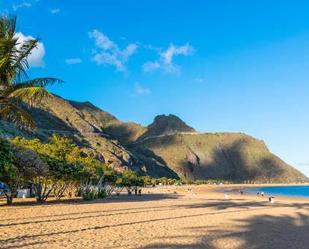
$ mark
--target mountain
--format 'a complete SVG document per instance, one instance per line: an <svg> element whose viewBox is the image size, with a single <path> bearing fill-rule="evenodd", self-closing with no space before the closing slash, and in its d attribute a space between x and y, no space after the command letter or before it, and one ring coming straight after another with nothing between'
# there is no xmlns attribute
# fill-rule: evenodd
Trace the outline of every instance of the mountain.
<svg viewBox="0 0 309 249"><path fill-rule="evenodd" d="M222 179L242 182L246 181L251 182L300 182L308 180L305 176L295 169L284 162L269 151L264 142L253 138L247 135L239 133L205 133L185 134L176 134L146 139L134 145L134 150L143 149L149 150L164 160L164 164L167 165L181 177L185 177L193 179Z"/></svg>
<svg viewBox="0 0 309 249"><path fill-rule="evenodd" d="M122 122L112 115L87 102L69 101L54 95L43 100L29 109L37 125L37 129L32 132L21 131L8 122L0 122L0 135L8 137L19 136L39 138L45 142L54 132L69 137L82 148L85 152L94 156L118 170L132 169L141 174L156 177L167 177L174 178L185 177L193 179L222 179L234 181L269 182L303 182L308 180L305 176L270 152L264 142L244 134L238 133L199 133L175 115L160 115L155 118L152 124L146 127L133 122Z"/></svg>
<svg viewBox="0 0 309 249"><path fill-rule="evenodd" d="M165 115L160 115L156 116L152 124L149 125L143 135L139 137L139 140L155 136L163 136L177 133L196 132L193 128L189 126L179 118L176 116L171 114L167 116Z"/></svg>

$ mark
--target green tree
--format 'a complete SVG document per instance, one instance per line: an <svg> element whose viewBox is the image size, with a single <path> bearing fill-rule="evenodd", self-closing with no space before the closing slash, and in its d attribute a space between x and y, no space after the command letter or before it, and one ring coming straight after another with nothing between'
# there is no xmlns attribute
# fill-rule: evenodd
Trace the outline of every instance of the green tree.
<svg viewBox="0 0 309 249"><path fill-rule="evenodd" d="M11 189L3 191L5 193L7 200L7 204L12 204L14 191L15 190L11 188L16 184L14 184L16 180L16 170L14 166L14 158L12 148L10 144L7 140L3 139L0 138L0 181L5 183Z"/></svg>
<svg viewBox="0 0 309 249"><path fill-rule="evenodd" d="M142 176L141 179L142 177L145 186L149 185L153 185L153 179L149 176Z"/></svg>
<svg viewBox="0 0 309 249"><path fill-rule="evenodd" d="M18 102L22 102L31 105L35 102L40 100L43 96L48 96L49 94L45 89L46 86L54 83L62 82L55 78L41 78L29 79L26 71L29 67L29 64L27 60L32 51L38 46L39 40L37 39L29 39L25 41L21 41L16 34L16 18L0 17L0 118L13 122L22 127L34 128L35 126L33 119L23 106Z"/></svg>
<svg viewBox="0 0 309 249"><path fill-rule="evenodd" d="M76 145L68 138L54 135L50 138L49 143L43 143L37 139L28 140L20 137L17 137L11 141L14 145L33 150L38 153L47 164L49 169L49 174L36 177L33 181L34 183L36 195L39 202L45 201L52 192L56 198L60 199L68 189L69 190L68 195L72 196L73 192L81 192L83 196L91 197L96 197L98 193L100 194L105 193L104 186L104 165L99 161L94 158L87 155Z"/></svg>
<svg viewBox="0 0 309 249"><path fill-rule="evenodd" d="M49 169L48 165L37 153L32 150L20 147L14 146L13 145L14 151L14 164L16 168L17 176L15 180L16 188L21 184L36 183L38 179L45 179L49 174ZM48 188L43 190L48 191Z"/></svg>
<svg viewBox="0 0 309 249"><path fill-rule="evenodd" d="M8 141L0 138L0 181L4 182L8 186L8 190L4 192L6 196L7 200L7 204L12 204L13 200L13 197L17 194L17 190L19 186L30 181L33 181L34 178L39 176L46 175L48 171L47 164L42 161L38 154L31 150L22 148L13 145Z"/></svg>
<svg viewBox="0 0 309 249"><path fill-rule="evenodd" d="M135 194L137 194L137 188L143 186L144 184L144 183L143 179L136 174L136 172L129 170L122 172L122 184L127 190L129 195L130 193L131 195L132 191L135 191Z"/></svg>

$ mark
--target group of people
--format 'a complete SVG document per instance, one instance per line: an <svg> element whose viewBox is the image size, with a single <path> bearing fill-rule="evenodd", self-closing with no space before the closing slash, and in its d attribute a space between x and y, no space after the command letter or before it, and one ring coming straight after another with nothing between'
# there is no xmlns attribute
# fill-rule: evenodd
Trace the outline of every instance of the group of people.
<svg viewBox="0 0 309 249"><path fill-rule="evenodd" d="M271 203L275 203L275 197L273 196L269 196L268 200L270 204ZM262 190L262 192L259 191L255 194L259 197L260 196L264 197L265 195L265 194ZM225 200L229 200L230 198L230 197L228 193L224 193L224 198ZM238 193L239 191L240 195L244 195L245 191L244 193L244 190L239 190ZM192 192L192 190L193 189L189 188L188 187L187 192Z"/></svg>

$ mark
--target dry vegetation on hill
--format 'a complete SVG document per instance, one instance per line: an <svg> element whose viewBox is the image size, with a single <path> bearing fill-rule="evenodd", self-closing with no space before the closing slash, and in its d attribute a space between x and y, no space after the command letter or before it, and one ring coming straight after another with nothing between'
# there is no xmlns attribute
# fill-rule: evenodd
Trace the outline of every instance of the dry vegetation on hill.
<svg viewBox="0 0 309 249"><path fill-rule="evenodd" d="M71 138L88 153L90 153L119 170L132 169L139 173L157 177L185 177L193 179L223 179L233 181L268 182L302 182L308 180L305 176L287 164L271 153L263 142L247 135L238 133L198 133L176 116L172 115L167 116L163 115L157 116L152 124L147 127L131 122L127 123L122 122L112 115L101 110L88 102L83 103L65 100L56 96L52 96L43 100L39 105L30 109L38 128L34 133L26 133L19 130L7 123L1 123L0 132L6 136L16 136L37 137L46 141L54 132Z"/></svg>

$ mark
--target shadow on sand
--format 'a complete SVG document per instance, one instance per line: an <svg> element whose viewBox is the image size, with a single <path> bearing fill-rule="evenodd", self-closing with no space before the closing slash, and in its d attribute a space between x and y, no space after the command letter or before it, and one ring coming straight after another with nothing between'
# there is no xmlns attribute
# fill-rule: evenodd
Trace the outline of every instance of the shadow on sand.
<svg viewBox="0 0 309 249"><path fill-rule="evenodd" d="M239 247L227 247L225 248L256 249L309 249L309 216L301 213L296 210L294 215L283 215L279 216L263 215L258 215L248 220L246 219L238 219L237 221L243 224L234 227L229 230L212 229L208 227L189 227L188 229L197 233L200 234L207 231L208 236L187 236L197 242L189 244L185 243L172 243L170 244L166 243L153 244L142 247L139 249L153 249L157 248L166 249L180 249L191 248L218 249L222 248L215 243L219 240L224 240L229 241L233 240L242 242ZM308 203L300 203L296 204L279 204L278 207L292 207L297 209L304 208L308 208ZM180 240L186 237L185 232L183 236L179 236ZM175 239L175 237L166 237L163 239ZM240 206L231 204L225 207ZM253 207L255 206L252 202L248 207ZM199 208L203 206L195 206ZM219 207L220 210L223 207Z"/></svg>
<svg viewBox="0 0 309 249"><path fill-rule="evenodd" d="M196 212L170 217L163 217L155 218L151 216L145 220L140 220L115 224L107 224L82 228L51 232L23 235L7 238L0 238L1 249L21 248L42 243L46 243L46 239L57 238L58 235L71 234L87 231L95 231L110 228L116 229L122 227L143 224L147 226L153 223L162 221L171 222L180 219L189 219L194 217L207 218L211 219L213 215L242 212L250 212L255 210L279 208L293 208L294 212L294 216L281 216L257 215L250 219L237 220L236 225L229 230L222 230L213 228L208 226L192 227L185 228L190 232L189 236L184 228L183 234L179 239L187 237L196 242L191 244L153 244L142 247L140 249L161 248L200 248L219 249L216 242L222 239L234 239L242 242L241 248L255 249L272 248L288 249L292 248L303 249L307 249L309 244L309 217L301 213L304 209L309 207L308 203L289 204L283 203L276 203L276 205L271 205L266 202L246 201L242 203L230 201L224 202L221 200L211 199L204 203L188 204L183 203L182 205L128 208L108 210L101 210L85 212L78 212L46 216L28 217L9 224L4 224L5 219L0 220L1 227L6 226L10 227L37 224L42 224L52 222L83 220L87 224L87 218L98 218L106 216L129 215L133 215L139 213L153 213L162 211L184 209L196 209ZM155 195L147 194L143 196L124 196L114 197L98 203L126 202L133 201L154 201L164 199L174 199L179 197L176 195ZM77 202L63 202L70 204L91 204L91 202L75 201ZM175 239L175 237L164 237L164 240ZM201 236L203 233L208 235Z"/></svg>
<svg viewBox="0 0 309 249"><path fill-rule="evenodd" d="M2 201L0 198L0 210L10 209L18 207L25 208L29 207L30 209L34 206L50 206L55 204L59 204L86 205L98 203L110 203L129 202L152 201L167 199L177 199L178 195L176 194L144 194L140 196L138 195L132 195L122 194L119 196L114 195L105 199L101 199L89 201L85 201L80 198L70 199L62 199L60 200L50 199L45 202L41 203L37 203L34 198L27 200L23 200L19 202L17 201L12 204L13 205L7 206L6 201L3 197Z"/></svg>

